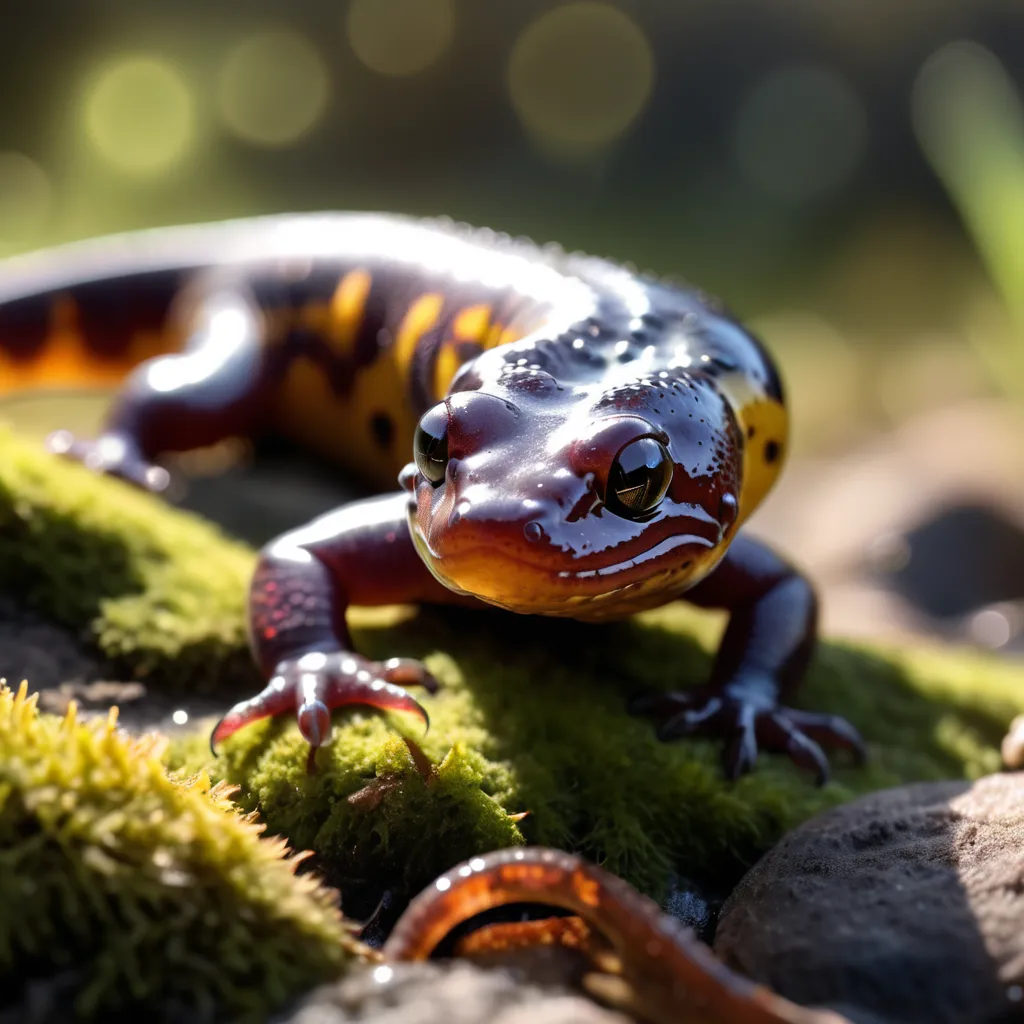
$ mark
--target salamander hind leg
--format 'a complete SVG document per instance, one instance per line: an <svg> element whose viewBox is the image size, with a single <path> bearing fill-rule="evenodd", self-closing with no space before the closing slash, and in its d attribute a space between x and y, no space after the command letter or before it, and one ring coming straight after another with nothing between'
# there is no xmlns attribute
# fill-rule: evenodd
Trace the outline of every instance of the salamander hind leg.
<svg viewBox="0 0 1024 1024"><path fill-rule="evenodd" d="M354 652L344 616L349 605L376 605L453 599L453 595L434 580L417 555L406 526L407 495L400 493L354 502L270 543L262 552L251 584L249 602L250 636L252 650L267 684L261 693L232 707L216 726L210 739L213 747L249 723L270 716L293 713L310 748L310 770L316 750L329 739L332 709L358 703L387 711L408 713L428 725L428 713L405 689L409 686L421 686L432 693L438 684L420 662L405 657L374 662Z"/></svg>
<svg viewBox="0 0 1024 1024"><path fill-rule="evenodd" d="M94 439L75 438L69 431L56 431L47 441L51 451L80 462L94 470L125 480L149 491L162 491L168 486L169 474L155 462L162 454L202 448L231 437L250 436L261 426L275 376L263 334L263 319L254 302L241 292L227 291L210 296L197 307L192 336L182 353L153 358L137 366L114 400L99 436Z"/></svg>
<svg viewBox="0 0 1024 1024"><path fill-rule="evenodd" d="M729 609L731 615L708 684L688 690L644 695L632 701L631 711L657 719L659 739L668 740L696 734L720 736L726 741L724 768L731 779L753 769L759 747L785 754L799 766L812 772L820 785L828 780L829 764L823 749L845 749L859 762L865 758L864 744L856 729L843 718L783 707L779 698L793 691L804 675L816 642L817 602L811 584L764 545L740 535L715 571L685 596L697 606Z"/></svg>

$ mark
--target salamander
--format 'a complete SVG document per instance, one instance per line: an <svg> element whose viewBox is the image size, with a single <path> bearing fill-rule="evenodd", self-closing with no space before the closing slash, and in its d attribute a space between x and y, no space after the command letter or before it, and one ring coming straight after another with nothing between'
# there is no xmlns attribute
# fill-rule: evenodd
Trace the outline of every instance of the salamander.
<svg viewBox="0 0 1024 1024"><path fill-rule="evenodd" d="M495 851L466 861L440 877L410 903L382 947L385 960L426 960L453 928L492 908L520 903L539 903L568 910L579 917L513 926L492 926L489 932L499 931L497 943L482 933L483 942L462 942L467 952L485 951L490 947L560 944L588 951L599 970L584 977L585 986L593 993L652 1024L675 1024L686 1021L703 1024L850 1024L846 1018L830 1010L804 1008L738 974L721 961L686 928L621 879L573 854L553 849L519 847ZM591 935L591 930L608 947L603 951Z"/></svg>
<svg viewBox="0 0 1024 1024"><path fill-rule="evenodd" d="M864 754L860 737L843 718L783 706L804 673L816 638L816 597L805 576L741 528L778 478L787 450L787 411L778 370L762 344L720 305L696 291L605 260L455 224L386 214L289 215L144 232L78 243L0 262L0 394L25 388L120 384L99 436L85 440L58 431L52 449L153 491L167 486L160 457L270 430L283 433L362 475L392 492L350 503L269 543L260 554L248 597L251 647L266 688L230 709L211 734L214 745L260 717L294 713L313 757L330 733L332 709L354 702L428 717L408 687L437 685L420 663L407 659L370 662L352 648L345 614L352 605L432 602L495 605L508 611L598 621L619 618L680 598L731 613L707 684L633 700L631 711L652 717L663 741L697 733L721 736L730 778L752 768L760 747L784 753L824 782L829 747Z"/></svg>

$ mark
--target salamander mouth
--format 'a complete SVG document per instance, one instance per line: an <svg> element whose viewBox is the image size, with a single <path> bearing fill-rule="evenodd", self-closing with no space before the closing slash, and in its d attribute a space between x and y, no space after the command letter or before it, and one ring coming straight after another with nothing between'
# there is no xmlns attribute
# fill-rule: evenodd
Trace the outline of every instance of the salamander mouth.
<svg viewBox="0 0 1024 1024"><path fill-rule="evenodd" d="M659 559L676 549L685 546L711 549L715 547L714 543L706 537L694 534L682 534L669 537L636 555L607 566L583 570L562 570L557 573L559 578L585 579L601 577L611 577Z"/></svg>
<svg viewBox="0 0 1024 1024"><path fill-rule="evenodd" d="M500 561L512 564L528 572L558 582L606 579L612 579L630 571L659 561L678 549L686 547L698 548L705 552L712 550L717 546L709 538L694 534L680 534L669 537L630 557L606 565L575 570L569 569L554 570L550 561L532 560L491 547L481 546L465 549L459 552L458 561ZM431 547L425 536L418 529L415 536L434 563L433 568L449 579L443 567L453 559L438 554Z"/></svg>

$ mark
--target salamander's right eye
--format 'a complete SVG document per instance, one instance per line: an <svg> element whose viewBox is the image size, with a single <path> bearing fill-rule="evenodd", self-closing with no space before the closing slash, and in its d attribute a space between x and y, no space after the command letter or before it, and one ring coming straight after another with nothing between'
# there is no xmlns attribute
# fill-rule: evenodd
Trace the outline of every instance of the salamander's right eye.
<svg viewBox="0 0 1024 1024"><path fill-rule="evenodd" d="M428 481L436 487L444 481L449 458L448 449L448 409L444 402L425 412L416 429L414 444L414 457L418 470Z"/></svg>

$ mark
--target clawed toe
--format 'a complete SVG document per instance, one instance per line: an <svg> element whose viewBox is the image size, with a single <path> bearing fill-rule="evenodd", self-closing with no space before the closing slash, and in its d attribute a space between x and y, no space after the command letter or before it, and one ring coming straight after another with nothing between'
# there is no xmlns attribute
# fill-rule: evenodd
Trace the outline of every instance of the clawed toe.
<svg viewBox="0 0 1024 1024"><path fill-rule="evenodd" d="M61 430L53 433L46 439L46 447L52 453L78 462L90 470L117 478L149 492L158 493L165 491L170 483L170 476L166 469L141 459L127 439L112 433L103 435L95 440L78 440L69 431Z"/></svg>
<svg viewBox="0 0 1024 1024"><path fill-rule="evenodd" d="M259 695L235 705L218 723L211 736L211 748L215 754L219 743L245 726L260 719L291 711L295 714L301 734L314 751L327 742L331 729L331 711L346 705L361 704L381 710L414 715L428 730L430 718L422 705L412 697L398 680L408 685L422 685L431 693L437 689L437 683L420 663L409 659L393 659L381 664L370 662L352 653L307 651L300 656L280 663L272 679Z"/></svg>
<svg viewBox="0 0 1024 1024"><path fill-rule="evenodd" d="M867 759L864 743L856 729L841 717L777 707L765 701L763 692L748 700L740 690L732 691L702 687L690 691L646 693L633 698L628 705L630 713L652 717L657 721L656 734L659 740L670 741L693 735L716 735L724 738L723 769L727 778L736 779L754 768L760 749L784 754L798 767L811 773L819 786L828 782L830 771L826 751L837 749L846 750L858 764Z"/></svg>
<svg viewBox="0 0 1024 1024"><path fill-rule="evenodd" d="M412 686L422 686L429 694L435 694L439 688L439 684L435 677L429 672L421 662L415 659L395 657L380 664L380 674L382 678L391 683L405 687Z"/></svg>
<svg viewBox="0 0 1024 1024"><path fill-rule="evenodd" d="M856 765L863 765L867 758L867 749L862 737L855 727L840 716L793 709L787 709L786 715L789 722L807 737L826 749L839 749L847 751Z"/></svg>

